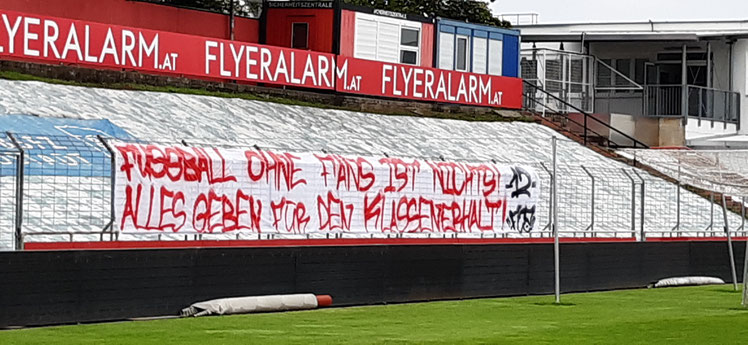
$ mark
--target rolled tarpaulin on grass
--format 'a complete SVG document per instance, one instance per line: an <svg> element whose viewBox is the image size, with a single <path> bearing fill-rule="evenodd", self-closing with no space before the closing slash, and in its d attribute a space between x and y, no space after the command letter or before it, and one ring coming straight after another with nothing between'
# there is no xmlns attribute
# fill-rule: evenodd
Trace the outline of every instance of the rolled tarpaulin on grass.
<svg viewBox="0 0 748 345"><path fill-rule="evenodd" d="M664 279L657 281L654 285L655 288L666 287L682 286L705 285L720 285L725 283L722 279L714 277L696 276L690 276L686 277L676 277Z"/></svg>
<svg viewBox="0 0 748 345"><path fill-rule="evenodd" d="M286 295L277 295L255 296L227 298L217 299L195 303L188 307L183 309L180 314L183 317L195 316L241 314L250 313L280 311L314 309L318 307L324 307L332 304L332 298L328 295L300 294L288 294Z"/></svg>

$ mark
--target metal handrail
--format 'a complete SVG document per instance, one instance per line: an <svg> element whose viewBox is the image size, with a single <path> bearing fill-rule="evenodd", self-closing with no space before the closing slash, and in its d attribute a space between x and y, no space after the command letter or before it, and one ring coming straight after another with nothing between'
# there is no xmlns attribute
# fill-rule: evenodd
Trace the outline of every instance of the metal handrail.
<svg viewBox="0 0 748 345"><path fill-rule="evenodd" d="M535 51L547 51L551 52L564 54L569 55L575 55L593 58L595 57L592 55L582 53L578 52L561 50L557 49L549 48L526 48L520 50L521 53L525 53L525 52L529 53Z"/></svg>
<svg viewBox="0 0 748 345"><path fill-rule="evenodd" d="M584 127L584 133L583 137L585 146L587 143L588 131L601 137L605 137L600 134L590 129L589 129L587 124L588 118L590 118L597 123L633 142L633 148L641 147L642 148L649 148L649 146L629 135L592 116L588 113L578 107L571 104L541 88L532 84L525 80L523 80L524 85L527 85L559 102L565 106L573 109L580 113L584 116L584 124L580 123L566 116L567 120ZM609 137L606 138L609 147L612 141ZM534 102L539 103L538 101L533 98L528 98ZM619 147L625 147L625 146L614 143ZM546 106L543 103L542 106Z"/></svg>

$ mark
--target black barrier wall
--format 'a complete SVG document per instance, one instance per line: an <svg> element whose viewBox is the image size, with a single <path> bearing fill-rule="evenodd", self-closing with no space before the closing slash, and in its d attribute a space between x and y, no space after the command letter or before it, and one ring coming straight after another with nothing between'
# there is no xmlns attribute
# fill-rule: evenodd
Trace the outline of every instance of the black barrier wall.
<svg viewBox="0 0 748 345"><path fill-rule="evenodd" d="M0 327L114 320L147 316L176 315L180 309L198 301L223 297L293 293L331 294L337 306L449 299L553 293L553 265L552 244L503 244L499 245L460 245L260 248L35 252L0 252ZM565 244L561 246L561 284L564 292L572 292L641 287L661 278L686 275L710 275L730 281L729 259L725 242L690 242L646 243L605 243ZM739 275L742 271L744 243L735 243Z"/></svg>

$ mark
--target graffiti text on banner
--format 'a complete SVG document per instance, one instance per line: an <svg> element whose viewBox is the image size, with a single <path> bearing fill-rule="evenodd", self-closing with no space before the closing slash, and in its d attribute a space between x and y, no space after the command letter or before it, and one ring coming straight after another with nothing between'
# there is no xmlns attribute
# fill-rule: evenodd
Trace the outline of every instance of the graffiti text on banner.
<svg viewBox="0 0 748 345"><path fill-rule="evenodd" d="M115 208L116 224L122 232L133 233L148 231L175 233L262 233L305 234L325 232L372 233L531 232L536 226L535 213L540 191L539 179L535 171L530 167L476 163L449 162L387 157L369 157L316 153L298 153L197 147L150 145L113 142L116 156Z"/></svg>

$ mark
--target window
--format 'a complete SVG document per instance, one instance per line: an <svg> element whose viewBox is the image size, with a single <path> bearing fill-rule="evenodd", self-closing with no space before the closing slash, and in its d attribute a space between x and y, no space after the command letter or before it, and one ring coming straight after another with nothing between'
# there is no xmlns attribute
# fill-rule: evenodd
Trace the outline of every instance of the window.
<svg viewBox="0 0 748 345"><path fill-rule="evenodd" d="M468 41L467 37L458 37L456 47L456 65L455 70L462 71L467 71L468 68L467 64L468 58Z"/></svg>
<svg viewBox="0 0 748 345"><path fill-rule="evenodd" d="M473 66L472 71L473 73L486 74L488 51L488 46L487 38L473 37L473 55L472 64Z"/></svg>
<svg viewBox="0 0 748 345"><path fill-rule="evenodd" d="M309 27L308 23L292 23L292 48L299 49L308 49L308 27Z"/></svg>
<svg viewBox="0 0 748 345"><path fill-rule="evenodd" d="M401 53L400 59L400 63L406 64L410 64L414 65L417 64L417 53L413 51L402 50Z"/></svg>
<svg viewBox="0 0 748 345"><path fill-rule="evenodd" d="M452 70L454 67L454 34L443 32L439 32L439 61L438 68L443 69Z"/></svg>
<svg viewBox="0 0 748 345"><path fill-rule="evenodd" d="M356 58L395 63L418 65L420 61L420 48L421 24L419 23L400 19L380 16L357 12L355 25L354 56Z"/></svg>
<svg viewBox="0 0 748 345"><path fill-rule="evenodd" d="M624 76L629 77L632 75L631 70L631 59L617 59L615 65L615 69ZM623 86L625 87L630 86L630 82L624 78L620 77L617 74L614 78L616 86Z"/></svg>
<svg viewBox="0 0 748 345"><path fill-rule="evenodd" d="M502 75L503 66L503 41L493 39L489 39L489 56L488 73L492 75Z"/></svg>
<svg viewBox="0 0 748 345"><path fill-rule="evenodd" d="M419 31L414 29L406 28L402 28L401 33L401 45L406 46L418 48L419 44Z"/></svg>
<svg viewBox="0 0 748 345"><path fill-rule="evenodd" d="M418 65L418 59L419 39L420 31L416 29L401 27L400 42L400 63Z"/></svg>
<svg viewBox="0 0 748 345"><path fill-rule="evenodd" d="M631 93L634 86L633 82L640 85L645 83L645 71L646 59L601 59L602 64L598 64L597 79L597 86L601 87L612 88L615 93Z"/></svg>

